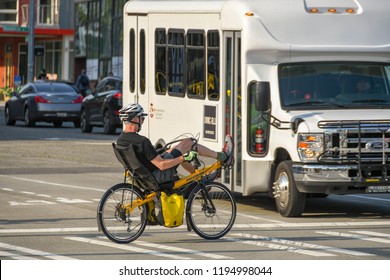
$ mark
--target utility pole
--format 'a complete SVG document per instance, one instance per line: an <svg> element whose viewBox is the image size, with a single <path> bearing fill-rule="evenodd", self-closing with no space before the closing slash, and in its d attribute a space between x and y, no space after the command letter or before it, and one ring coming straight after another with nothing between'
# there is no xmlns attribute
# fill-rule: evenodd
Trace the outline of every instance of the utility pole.
<svg viewBox="0 0 390 280"><path fill-rule="evenodd" d="M29 21L28 26L29 24L28 45L28 63L27 80L28 82L32 82L34 78L34 58L35 60L34 51L34 39L35 19L34 10L35 4L35 0L29 0Z"/></svg>

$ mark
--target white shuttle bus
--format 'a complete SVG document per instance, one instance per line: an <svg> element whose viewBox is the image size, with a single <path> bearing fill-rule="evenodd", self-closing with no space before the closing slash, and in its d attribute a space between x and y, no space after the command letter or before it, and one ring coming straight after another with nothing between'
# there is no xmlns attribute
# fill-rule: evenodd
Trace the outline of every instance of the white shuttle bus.
<svg viewBox="0 0 390 280"><path fill-rule="evenodd" d="M387 0L204 0L197 1L133 0L127 2L124 9L123 103L138 102L150 113L141 133L149 137L157 147L184 133L200 133L200 143L220 151L226 134L231 134L235 140L235 166L229 171L225 171L221 179L232 191L246 195L264 192L274 197L278 211L285 217L300 216L303 212L307 195L390 193L390 6Z"/></svg>

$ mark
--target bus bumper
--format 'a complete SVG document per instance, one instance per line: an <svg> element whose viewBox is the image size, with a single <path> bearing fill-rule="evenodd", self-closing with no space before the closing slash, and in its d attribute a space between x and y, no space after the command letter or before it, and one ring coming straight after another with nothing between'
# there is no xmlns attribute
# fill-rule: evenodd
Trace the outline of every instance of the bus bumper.
<svg viewBox="0 0 390 280"><path fill-rule="evenodd" d="M303 193L315 193L338 194L367 193L390 192L390 176L382 172L384 170L388 170L389 166L387 165L378 165L376 169L369 165L365 166L363 169L357 165L311 165L293 164L293 173L296 185L299 191ZM369 176L363 177L358 174L371 174L370 170L374 174L381 174L380 176L374 177Z"/></svg>

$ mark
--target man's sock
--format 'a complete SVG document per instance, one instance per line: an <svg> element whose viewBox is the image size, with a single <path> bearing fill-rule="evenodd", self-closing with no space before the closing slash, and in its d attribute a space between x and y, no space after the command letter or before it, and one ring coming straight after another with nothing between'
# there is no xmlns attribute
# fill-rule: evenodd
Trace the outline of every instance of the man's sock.
<svg viewBox="0 0 390 280"><path fill-rule="evenodd" d="M227 159L227 155L223 152L218 152L217 155L217 160L223 162Z"/></svg>

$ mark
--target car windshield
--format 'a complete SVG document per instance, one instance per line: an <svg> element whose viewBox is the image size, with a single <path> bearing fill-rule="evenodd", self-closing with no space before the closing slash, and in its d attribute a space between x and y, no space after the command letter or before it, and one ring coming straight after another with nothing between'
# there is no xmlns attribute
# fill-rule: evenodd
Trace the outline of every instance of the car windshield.
<svg viewBox="0 0 390 280"><path fill-rule="evenodd" d="M390 108L390 64L370 63L332 62L334 63L316 63L282 64L279 68L279 85L282 107L289 110L306 110L320 107L324 109L365 108Z"/></svg>
<svg viewBox="0 0 390 280"><path fill-rule="evenodd" d="M74 87L73 89L70 85L61 83L44 83L40 84L36 83L35 85L38 92L55 93L62 93L75 92Z"/></svg>

